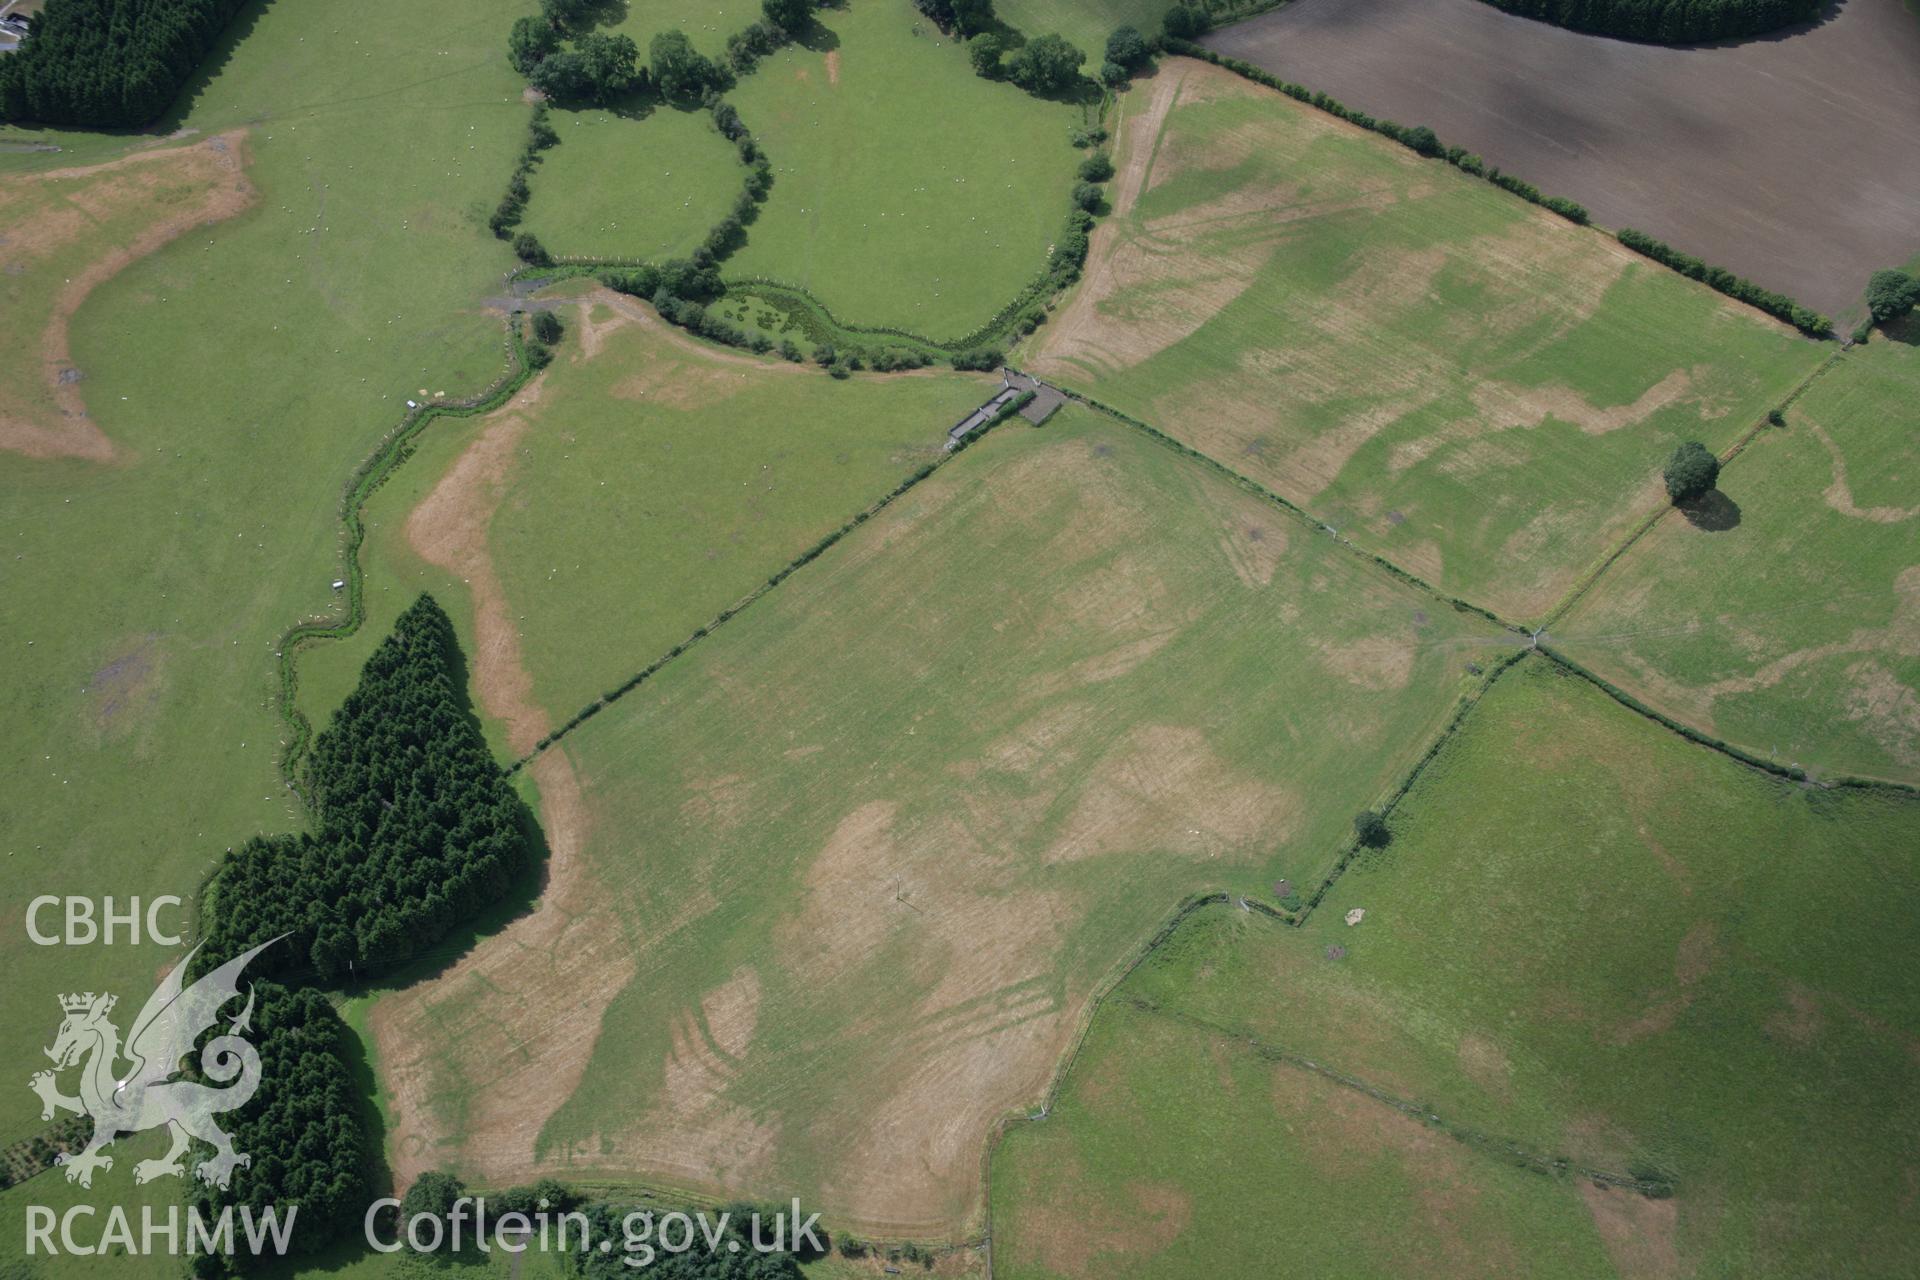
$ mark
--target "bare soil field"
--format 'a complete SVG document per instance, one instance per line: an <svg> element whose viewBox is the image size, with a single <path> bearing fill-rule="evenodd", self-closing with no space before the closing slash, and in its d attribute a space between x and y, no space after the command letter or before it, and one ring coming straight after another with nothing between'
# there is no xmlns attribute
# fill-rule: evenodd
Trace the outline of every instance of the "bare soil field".
<svg viewBox="0 0 1920 1280"><path fill-rule="evenodd" d="M1433 127L1445 142L1464 146L1547 191L1583 202L1603 226L1633 226L1837 317L1861 310L1860 292L1872 270L1901 264L1920 247L1920 36L1920 18L1899 0L1839 0L1826 21L1770 38L1712 46L1658 47L1581 34L1500 12L1481 0L1298 0L1208 37L1204 43L1379 116Z"/></svg>

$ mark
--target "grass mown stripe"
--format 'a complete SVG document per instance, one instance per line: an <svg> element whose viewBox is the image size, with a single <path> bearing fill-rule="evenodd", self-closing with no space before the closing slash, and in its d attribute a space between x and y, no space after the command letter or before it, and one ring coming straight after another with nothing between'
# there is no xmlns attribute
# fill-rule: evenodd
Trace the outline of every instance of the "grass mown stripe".
<svg viewBox="0 0 1920 1280"><path fill-rule="evenodd" d="M884 495L788 562L762 583L644 668L575 713L572 717L539 740L532 749L506 768L509 777L574 730L641 685L820 556L1003 422L1006 415L1001 415L954 444L946 453L916 470Z"/></svg>

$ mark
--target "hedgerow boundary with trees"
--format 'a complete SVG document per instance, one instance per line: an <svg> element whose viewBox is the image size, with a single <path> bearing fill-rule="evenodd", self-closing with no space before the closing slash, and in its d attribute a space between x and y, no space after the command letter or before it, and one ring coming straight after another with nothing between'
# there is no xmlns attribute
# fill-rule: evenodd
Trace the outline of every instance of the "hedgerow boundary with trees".
<svg viewBox="0 0 1920 1280"><path fill-rule="evenodd" d="M772 164L723 95L767 55L796 40L819 6L815 0L763 0L764 17L727 39L725 67L693 51L683 33L670 29L653 38L650 66L636 72L636 85L670 97L697 97L749 168L742 194L688 259L656 263L645 258L557 255L527 232L510 238L524 265L509 278L597 276L604 285L654 303L662 318L709 340L767 355L779 344L708 313L708 307L728 296L756 297L784 313L826 358L819 362L837 377L868 367L885 370L918 367L944 358L960 369L994 367L1003 355L997 344L1031 332L1046 320L1045 300L1076 282L1084 266L1096 212L1074 202L1046 264L1013 300L977 329L957 339L937 339L900 328L851 324L834 316L822 301L802 286L764 276L721 279L717 268L739 248L773 185ZM532 196L527 180L542 150L558 143L541 107L490 227L505 240ZM587 11L581 0L543 0L542 17L516 21L509 54L517 69L538 69L523 53L531 41L526 23L547 23L559 37ZM660 271L696 287L671 288L660 298L660 282L635 272ZM990 0L975 0L976 20L996 24ZM1106 136L1098 128L1076 140L1094 146ZM787 359L805 358L784 350Z"/></svg>
<svg viewBox="0 0 1920 1280"><path fill-rule="evenodd" d="M1535 186L1486 164L1480 157L1457 146L1444 146L1429 126L1405 126L1358 111L1325 94L1285 80L1249 62L1216 52L1170 33L1163 40L1164 51L1205 61L1353 124L1393 139L1424 157L1442 159L1465 173L1477 176L1580 225L1592 225L1587 209L1570 199L1543 195ZM1830 318L1782 294L1767 290L1724 269L1713 266L1628 227L1614 233L1619 242L1651 260L1789 324L1813 339L1833 336ZM1172 13L1188 12L1178 6Z"/></svg>

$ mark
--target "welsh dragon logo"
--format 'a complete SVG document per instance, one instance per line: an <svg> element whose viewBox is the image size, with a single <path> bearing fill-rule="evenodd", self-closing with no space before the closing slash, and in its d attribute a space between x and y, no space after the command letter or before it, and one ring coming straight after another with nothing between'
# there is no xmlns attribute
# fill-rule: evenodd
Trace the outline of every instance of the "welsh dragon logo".
<svg viewBox="0 0 1920 1280"><path fill-rule="evenodd" d="M34 1073L28 1084L43 1102L43 1121L62 1111L91 1116L95 1129L82 1152L57 1156L68 1180L89 1188L95 1169L110 1170L114 1160L103 1152L117 1137L166 1125L171 1133L171 1147L163 1158L137 1162L134 1171L136 1184L185 1172L182 1158L195 1137L213 1147L216 1154L198 1164L195 1175L208 1184L226 1188L236 1167L251 1165L250 1155L234 1151L230 1138L213 1122L216 1115L239 1108L253 1097L262 1075L259 1053L239 1033L250 1031L254 999L249 985L245 1007L199 1053L200 1072L210 1083L176 1078L201 1035L217 1023L221 1006L238 997L240 972L270 941L243 954L183 989L183 979L198 948L172 969L140 1011L123 1045L118 1028L108 1019L118 999L111 994L72 994L59 997L64 1016L53 1045L45 1051L55 1068ZM78 1097L61 1094L55 1074L77 1065L80 1069ZM131 1065L123 1075L116 1069L123 1060Z"/></svg>

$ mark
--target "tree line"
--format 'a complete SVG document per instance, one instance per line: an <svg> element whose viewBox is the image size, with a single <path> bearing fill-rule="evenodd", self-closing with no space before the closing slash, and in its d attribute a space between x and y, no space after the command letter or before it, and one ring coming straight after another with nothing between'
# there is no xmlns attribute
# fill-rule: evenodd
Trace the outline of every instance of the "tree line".
<svg viewBox="0 0 1920 1280"><path fill-rule="evenodd" d="M31 18L28 36L15 52L0 58L0 119L85 127L136 128L151 124L165 113L245 0L49 0L45 8Z"/></svg>
<svg viewBox="0 0 1920 1280"><path fill-rule="evenodd" d="M1818 17L1824 0L1486 0L1502 10L1583 32L1658 43L1688 43L1760 34Z"/></svg>

